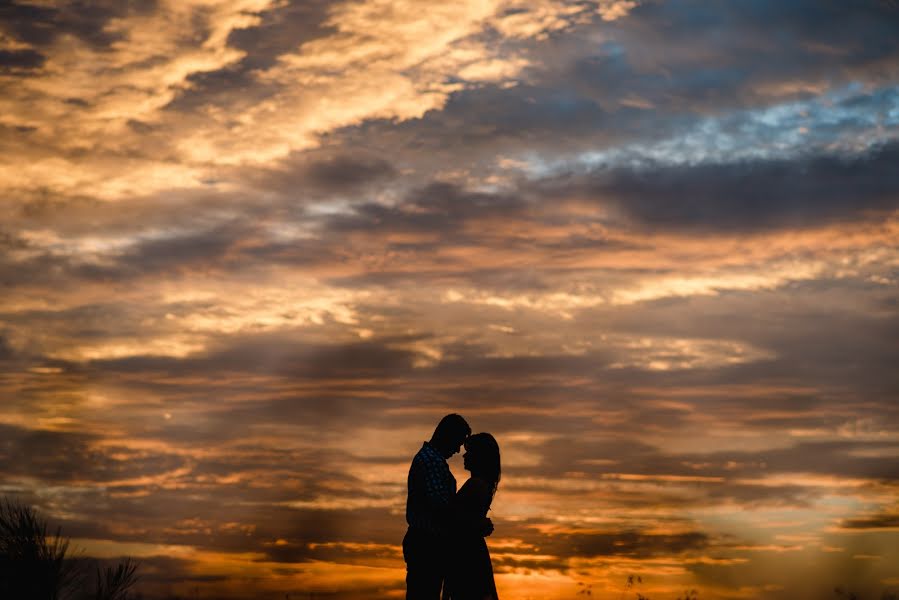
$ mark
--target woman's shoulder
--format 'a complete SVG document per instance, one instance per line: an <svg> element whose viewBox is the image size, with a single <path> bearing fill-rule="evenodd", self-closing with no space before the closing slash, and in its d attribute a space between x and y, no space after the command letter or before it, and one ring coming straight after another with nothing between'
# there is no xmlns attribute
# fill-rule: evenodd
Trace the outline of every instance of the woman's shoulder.
<svg viewBox="0 0 899 600"><path fill-rule="evenodd" d="M471 477L463 485L455 497L454 504L458 510L463 514L467 514L478 517L483 517L491 502L491 491L489 482L483 479L476 477Z"/></svg>

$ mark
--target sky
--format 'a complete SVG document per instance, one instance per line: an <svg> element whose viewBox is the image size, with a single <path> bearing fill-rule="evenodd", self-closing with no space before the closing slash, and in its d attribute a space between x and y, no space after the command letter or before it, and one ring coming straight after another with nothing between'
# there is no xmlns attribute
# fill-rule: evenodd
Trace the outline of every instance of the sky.
<svg viewBox="0 0 899 600"><path fill-rule="evenodd" d="M595 598L673 600L692 590L702 600L839 598L834 589L875 600L899 590L899 3L892 0L452 0L120 0L74 1L14 0L0 8L0 495L33 505L86 557L139 559L143 598L388 600L404 597L402 543L408 463L444 413L456 412L500 442L504 472L490 514L496 529L488 541L503 600ZM458 454L449 463L460 485L467 477Z"/></svg>

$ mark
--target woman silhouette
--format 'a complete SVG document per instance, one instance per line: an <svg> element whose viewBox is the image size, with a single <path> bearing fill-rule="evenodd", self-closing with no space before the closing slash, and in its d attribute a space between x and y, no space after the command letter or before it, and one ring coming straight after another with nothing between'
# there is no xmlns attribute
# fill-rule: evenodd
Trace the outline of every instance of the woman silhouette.
<svg viewBox="0 0 899 600"><path fill-rule="evenodd" d="M452 507L453 529L450 540L449 561L443 595L443 600L498 600L491 561L483 530L483 523L497 489L501 472L500 454L497 442L490 433L480 433L470 436L465 443L464 468L472 474L453 499Z"/></svg>

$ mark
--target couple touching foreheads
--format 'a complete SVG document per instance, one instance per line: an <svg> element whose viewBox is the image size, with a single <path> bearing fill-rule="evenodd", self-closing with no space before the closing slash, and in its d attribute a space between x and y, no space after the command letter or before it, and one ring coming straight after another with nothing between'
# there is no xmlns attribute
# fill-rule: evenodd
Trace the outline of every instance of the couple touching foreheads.
<svg viewBox="0 0 899 600"><path fill-rule="evenodd" d="M409 472L406 517L409 527L403 541L403 553L407 569L407 600L440 600L442 591L442 600L498 600L489 551L484 538L493 532L493 523L486 516L497 489L501 473L499 448L495 439L488 433L471 434L471 428L459 414L451 414L444 417L437 426L430 440L424 443L413 459ZM463 456L464 468L472 474L457 493L455 480L446 461L464 446L466 451Z"/></svg>

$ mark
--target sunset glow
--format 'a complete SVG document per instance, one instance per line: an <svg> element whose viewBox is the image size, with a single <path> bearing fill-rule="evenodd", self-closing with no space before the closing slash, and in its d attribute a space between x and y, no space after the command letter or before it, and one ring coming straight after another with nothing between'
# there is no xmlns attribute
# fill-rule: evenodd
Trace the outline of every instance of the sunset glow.
<svg viewBox="0 0 899 600"><path fill-rule="evenodd" d="M893 0L452 0L182 0L122 1L14 0L0 8L0 496L34 506L88 558L137 558L143 599L403 599L404 508L409 461L444 413L459 412L478 431L492 432L503 451L503 476L491 511L495 532L488 541L502 599L674 599L693 589L701 600L836 598L834 587L873 600L899 595L899 6ZM457 455L449 463L460 484L468 477Z"/></svg>

